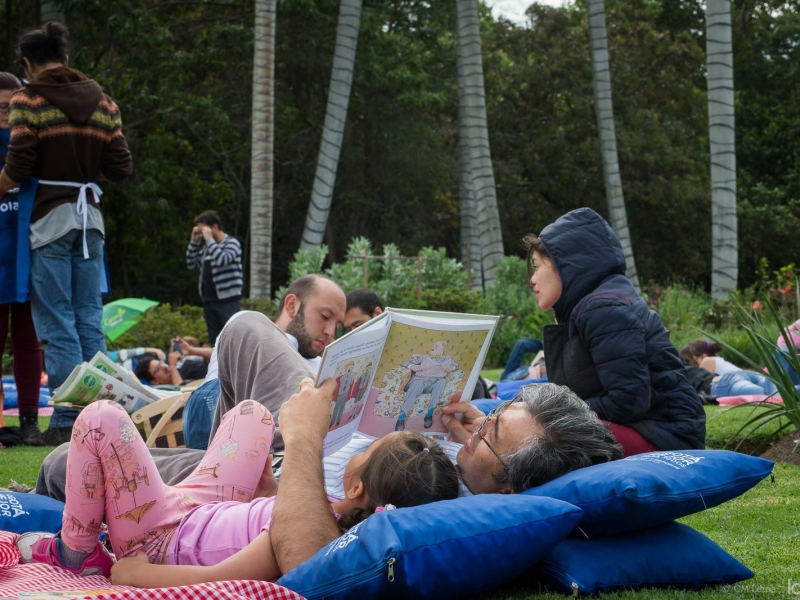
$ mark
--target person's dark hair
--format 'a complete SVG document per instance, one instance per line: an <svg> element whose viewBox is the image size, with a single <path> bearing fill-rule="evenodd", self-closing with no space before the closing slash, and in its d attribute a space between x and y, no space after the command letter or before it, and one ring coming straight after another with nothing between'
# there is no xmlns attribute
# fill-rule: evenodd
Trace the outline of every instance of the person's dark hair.
<svg viewBox="0 0 800 600"><path fill-rule="evenodd" d="M22 84L18 78L14 75L10 73L6 72L0 72L0 90L8 90L15 91L22 88Z"/></svg>
<svg viewBox="0 0 800 600"><path fill-rule="evenodd" d="M696 366L696 362L695 358L692 354L689 345L682 348L679 352L679 355L683 364L686 366Z"/></svg>
<svg viewBox="0 0 800 600"><path fill-rule="evenodd" d="M376 308L383 310L384 306L380 298L377 293L370 289L364 288L360 288L350 291L346 296L346 310L348 311L353 308L358 308L366 314L372 316Z"/></svg>
<svg viewBox="0 0 800 600"><path fill-rule="evenodd" d="M145 354L140 357L137 363L134 373L138 379L152 383L153 379L149 371L149 365L154 361L159 361L158 357L152 354Z"/></svg>
<svg viewBox="0 0 800 600"><path fill-rule="evenodd" d="M542 258L550 262L554 261L537 234L529 234L523 238L523 242L527 247L527 264L529 275L530 277L533 273L533 253L536 252Z"/></svg>
<svg viewBox="0 0 800 600"><path fill-rule="evenodd" d="M514 492L518 493L545 483L577 469L622 458L622 449L606 425L602 423L588 405L567 387L549 383L525 386L514 400L522 400L537 429L535 433L521 441L517 448L503 456L508 469L499 471L493 476L499 483L508 483Z"/></svg>
<svg viewBox="0 0 800 600"><path fill-rule="evenodd" d="M698 339L691 342L682 348L680 352L680 356L683 362L691 366L696 366L698 357L704 354L711 357L717 356L724 348L721 344L711 342L705 339Z"/></svg>
<svg viewBox="0 0 800 600"><path fill-rule="evenodd" d="M316 274L307 274L297 279L291 283L281 298L278 308L277 314L280 315L284 309L287 296L291 294L297 296L302 306L306 299L314 293L318 281L323 280L334 281L324 275Z"/></svg>
<svg viewBox="0 0 800 600"><path fill-rule="evenodd" d="M344 532L374 513L376 508L390 503L397 508L412 507L442 500L458 498L459 484L456 469L438 443L433 439L414 432L404 432L384 441L375 449L361 469L359 476L363 484L369 504L363 509L354 509L340 518L339 527Z"/></svg>
<svg viewBox="0 0 800 600"><path fill-rule="evenodd" d="M195 217L194 222L195 225L202 224L212 228L215 224L222 230L222 226L220 218L217 212L213 210L207 210L202 212L202 213Z"/></svg>
<svg viewBox="0 0 800 600"><path fill-rule="evenodd" d="M68 56L68 28L58 21L49 21L39 28L31 30L21 35L18 41L17 53L19 58L20 66L24 66L22 62L23 57L35 65L41 65L51 62L66 63Z"/></svg>

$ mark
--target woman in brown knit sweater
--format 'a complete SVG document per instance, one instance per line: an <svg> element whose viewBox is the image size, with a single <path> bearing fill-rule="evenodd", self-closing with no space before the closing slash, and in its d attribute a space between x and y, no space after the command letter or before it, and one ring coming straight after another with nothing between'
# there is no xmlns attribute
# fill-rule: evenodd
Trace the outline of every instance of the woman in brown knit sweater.
<svg viewBox="0 0 800 600"><path fill-rule="evenodd" d="M12 97L10 104L11 143L0 179L0 201L16 184L23 184L19 202L31 211L30 226L31 270L30 293L34 322L45 353L45 363L51 390L61 385L75 366L106 348L101 326L102 310L100 291L103 278L104 224L100 206L101 190L96 182L99 178L119 182L132 172L132 159L122 132L119 108L95 82L69 66L67 51L67 28L60 23L51 22L25 34L19 40L18 53L29 84ZM69 438L76 411L58 407L43 438L49 443L61 443Z"/></svg>

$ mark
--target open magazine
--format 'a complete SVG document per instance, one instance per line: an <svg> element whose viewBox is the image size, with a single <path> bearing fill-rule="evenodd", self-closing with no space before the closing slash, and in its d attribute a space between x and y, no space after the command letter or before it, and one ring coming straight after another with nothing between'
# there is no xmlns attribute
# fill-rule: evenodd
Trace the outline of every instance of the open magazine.
<svg viewBox="0 0 800 600"><path fill-rule="evenodd" d="M470 399L494 333L498 317L490 316L389 308L381 315L335 341L326 347L317 376L317 386L329 378L336 378L337 387L334 393L330 428L323 445L324 455L329 455L345 445L356 433L372 438L379 438L398 429L442 436L448 432L441 419L441 408L448 403Z"/></svg>
<svg viewBox="0 0 800 600"><path fill-rule="evenodd" d="M174 391L159 390L142 385L134 375L108 358L105 354L99 352L88 362L84 362L75 368L61 386L55 390L49 404L52 405L80 409L97 400L112 400L118 403L130 414L155 401L168 396L175 395Z"/></svg>

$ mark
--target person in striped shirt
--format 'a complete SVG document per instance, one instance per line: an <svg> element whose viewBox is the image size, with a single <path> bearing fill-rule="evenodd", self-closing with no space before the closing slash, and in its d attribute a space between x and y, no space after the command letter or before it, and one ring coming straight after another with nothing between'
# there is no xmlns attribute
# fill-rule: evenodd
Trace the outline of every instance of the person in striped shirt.
<svg viewBox="0 0 800 600"><path fill-rule="evenodd" d="M187 268L192 269L199 268L199 292L202 300L209 339L209 343L213 346L218 336L231 316L241 310L241 298L243 286L242 251L239 241L223 231L220 218L215 210L206 210L195 218L190 240L186 255Z"/></svg>

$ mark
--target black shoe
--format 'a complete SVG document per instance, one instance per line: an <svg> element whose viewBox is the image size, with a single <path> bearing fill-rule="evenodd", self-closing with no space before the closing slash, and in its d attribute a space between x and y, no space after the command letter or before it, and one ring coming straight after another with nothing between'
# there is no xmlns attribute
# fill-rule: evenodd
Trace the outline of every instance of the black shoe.
<svg viewBox="0 0 800 600"><path fill-rule="evenodd" d="M424 428L428 428L432 427L433 415L426 415L425 419L424 420Z"/></svg>
<svg viewBox="0 0 800 600"><path fill-rule="evenodd" d="M403 431L405 428L405 420L403 417L402 419L398 419L395 427L395 431Z"/></svg>
<svg viewBox="0 0 800 600"><path fill-rule="evenodd" d="M39 428L38 423L38 416L35 414L28 414L30 415L21 414L20 417L19 434L23 444L29 446L43 446L44 442L42 438L42 433Z"/></svg>
<svg viewBox="0 0 800 600"><path fill-rule="evenodd" d="M57 427L55 428L51 427L42 432L41 438L45 445L57 446L70 441L72 434L72 427Z"/></svg>

